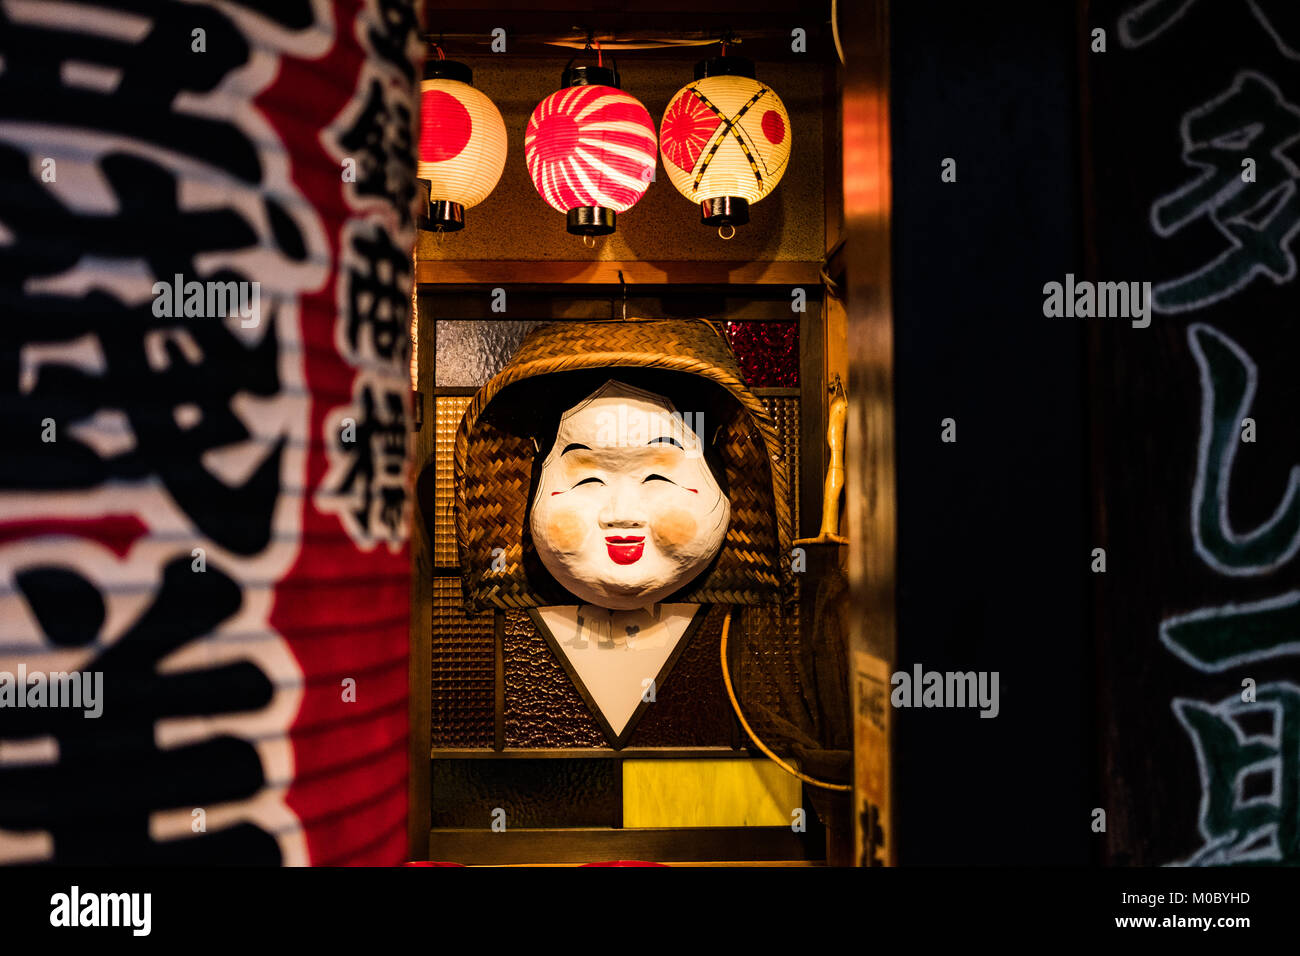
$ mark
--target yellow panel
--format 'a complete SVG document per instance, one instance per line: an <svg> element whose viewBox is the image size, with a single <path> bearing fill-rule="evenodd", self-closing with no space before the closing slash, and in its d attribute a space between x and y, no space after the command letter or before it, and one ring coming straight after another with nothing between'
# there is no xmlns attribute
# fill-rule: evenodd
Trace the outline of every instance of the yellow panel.
<svg viewBox="0 0 1300 956"><path fill-rule="evenodd" d="M623 761L623 827L686 827L789 826L794 820L793 811L801 805L800 782L767 759L627 759Z"/></svg>

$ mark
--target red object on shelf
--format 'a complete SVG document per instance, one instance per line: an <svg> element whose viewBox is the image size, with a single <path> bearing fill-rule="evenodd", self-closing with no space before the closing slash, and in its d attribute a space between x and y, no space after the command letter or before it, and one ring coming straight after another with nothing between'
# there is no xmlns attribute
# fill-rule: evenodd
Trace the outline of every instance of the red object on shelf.
<svg viewBox="0 0 1300 956"><path fill-rule="evenodd" d="M432 861L409 861L400 865L408 867L456 867L465 868L464 864L452 862Z"/></svg>
<svg viewBox="0 0 1300 956"><path fill-rule="evenodd" d="M584 867L666 867L666 864L644 861L607 861L605 862L594 862L581 865Z"/></svg>

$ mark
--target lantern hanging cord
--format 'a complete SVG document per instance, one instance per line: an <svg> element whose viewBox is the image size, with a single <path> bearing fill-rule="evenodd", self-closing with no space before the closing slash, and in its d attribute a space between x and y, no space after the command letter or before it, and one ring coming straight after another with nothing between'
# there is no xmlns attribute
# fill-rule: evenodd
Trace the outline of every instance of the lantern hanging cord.
<svg viewBox="0 0 1300 956"><path fill-rule="evenodd" d="M834 791L847 792L852 790L851 785L831 783L819 780L799 771L777 755L762 742L750 726L743 713L734 691L728 664L727 653L729 630L733 611L729 607L723 620L720 647L722 672L727 693L733 709L739 721L749 738L761 752L784 770L802 781L816 787Z"/></svg>
<svg viewBox="0 0 1300 956"><path fill-rule="evenodd" d="M590 50L594 49L597 55L597 67L603 67L603 55L601 50L599 41L595 36L594 31L589 31L584 48L584 50Z"/></svg>

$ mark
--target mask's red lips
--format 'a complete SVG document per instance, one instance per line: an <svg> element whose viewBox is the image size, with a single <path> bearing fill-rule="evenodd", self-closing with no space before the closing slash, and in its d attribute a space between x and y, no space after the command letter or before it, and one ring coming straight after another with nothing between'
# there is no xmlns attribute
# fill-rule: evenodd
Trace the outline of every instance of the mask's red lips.
<svg viewBox="0 0 1300 956"><path fill-rule="evenodd" d="M611 560L620 565L626 565L634 563L642 557L644 546L644 536L610 536L606 537L607 549Z"/></svg>

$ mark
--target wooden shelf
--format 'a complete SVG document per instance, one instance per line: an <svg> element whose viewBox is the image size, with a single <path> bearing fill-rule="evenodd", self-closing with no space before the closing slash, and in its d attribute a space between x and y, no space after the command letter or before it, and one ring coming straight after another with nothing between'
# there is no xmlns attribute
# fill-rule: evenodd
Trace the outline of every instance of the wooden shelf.
<svg viewBox="0 0 1300 956"><path fill-rule="evenodd" d="M487 748L445 748L433 747L431 751L431 759L465 759L488 760L513 759L761 759L761 754L747 749L733 749L729 747L668 747L611 749L607 748L509 748L499 751Z"/></svg>
<svg viewBox="0 0 1300 956"><path fill-rule="evenodd" d="M505 831L433 828L429 832L428 859L457 862L469 865L493 865L555 863L577 863L614 860L648 860L657 862L800 861L824 859L820 838L793 832L790 827L726 827L619 829L591 828L511 828Z"/></svg>
<svg viewBox="0 0 1300 956"><path fill-rule="evenodd" d="M441 285L600 284L619 284L619 271L628 285L680 284L693 285L755 284L821 287L820 263L812 261L640 261L474 260L424 260L417 263L416 278L419 285Z"/></svg>

